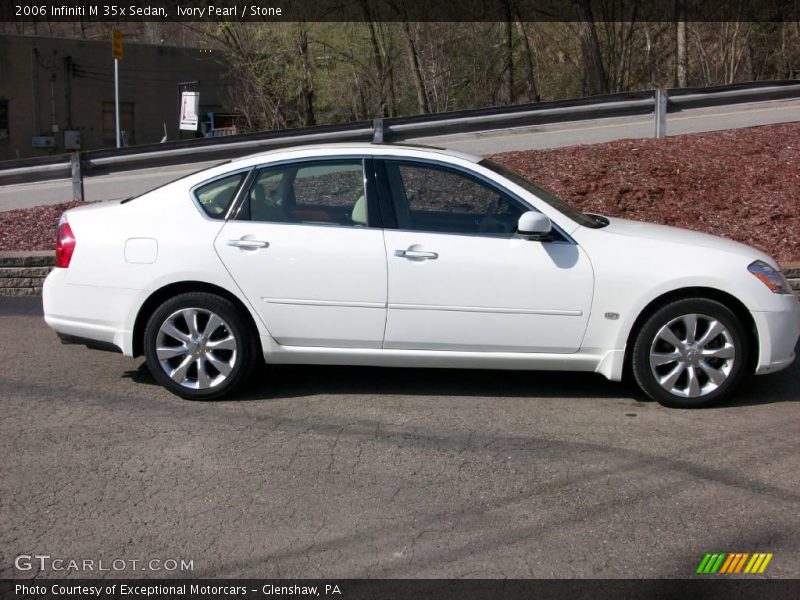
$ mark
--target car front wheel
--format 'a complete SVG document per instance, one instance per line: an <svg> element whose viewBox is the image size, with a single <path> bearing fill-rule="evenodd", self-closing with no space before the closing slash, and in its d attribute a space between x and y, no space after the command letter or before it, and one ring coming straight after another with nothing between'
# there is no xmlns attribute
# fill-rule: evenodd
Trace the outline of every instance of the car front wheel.
<svg viewBox="0 0 800 600"><path fill-rule="evenodd" d="M675 301L661 308L646 320L636 338L632 358L632 370L639 387L649 396L665 406L680 408L705 407L721 402L730 395L745 376L750 351L745 330L736 315L726 306L713 300L696 298Z"/></svg>
<svg viewBox="0 0 800 600"><path fill-rule="evenodd" d="M216 399L230 394L246 380L254 366L257 350L253 335L233 304L227 299L209 293L185 293L169 299L158 307L147 322L144 338L145 357L150 372L159 383L173 393L187 399Z"/></svg>

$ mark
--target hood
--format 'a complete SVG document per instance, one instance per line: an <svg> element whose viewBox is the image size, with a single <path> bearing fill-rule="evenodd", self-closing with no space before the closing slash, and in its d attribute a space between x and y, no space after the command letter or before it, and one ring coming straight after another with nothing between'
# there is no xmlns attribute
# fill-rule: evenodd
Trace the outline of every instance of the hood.
<svg viewBox="0 0 800 600"><path fill-rule="evenodd" d="M741 243L725 238L685 229L618 218L607 217L610 223L603 231L616 235L632 237L654 242L699 247L746 257L752 260L757 259L763 260L772 265L777 266L773 259L761 251Z"/></svg>

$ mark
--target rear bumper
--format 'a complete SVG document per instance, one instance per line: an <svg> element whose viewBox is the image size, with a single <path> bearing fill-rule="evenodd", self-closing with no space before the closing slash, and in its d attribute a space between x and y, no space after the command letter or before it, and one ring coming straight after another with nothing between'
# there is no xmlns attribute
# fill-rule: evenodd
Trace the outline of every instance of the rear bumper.
<svg viewBox="0 0 800 600"><path fill-rule="evenodd" d="M45 322L61 336L65 336L68 340L78 338L82 344L107 348L112 345L127 356L132 356L132 309L141 293L137 290L69 284L67 269L54 269L45 280L43 287L43 307Z"/></svg>
<svg viewBox="0 0 800 600"><path fill-rule="evenodd" d="M755 374L765 374L775 372L785 368L792 364L795 359L795 350L800 334L800 303L794 295L786 295L782 301L784 305L784 311L754 312L752 314L757 328L759 340L759 355L756 367Z"/></svg>

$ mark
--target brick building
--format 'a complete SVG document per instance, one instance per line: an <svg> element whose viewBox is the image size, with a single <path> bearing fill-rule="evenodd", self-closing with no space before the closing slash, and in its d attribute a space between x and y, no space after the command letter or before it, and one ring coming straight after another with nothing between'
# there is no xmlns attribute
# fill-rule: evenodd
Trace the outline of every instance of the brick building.
<svg viewBox="0 0 800 600"><path fill-rule="evenodd" d="M114 82L111 42L9 35L0 35L0 161L71 151L78 142L83 150L115 147ZM124 58L120 62L120 121L129 145L159 142L166 133L169 140L178 139L179 83L200 82L183 88L200 92L200 114L223 111L227 97L226 69L217 60L218 54L210 50L130 43L124 43ZM184 138L193 136L192 132L182 132Z"/></svg>

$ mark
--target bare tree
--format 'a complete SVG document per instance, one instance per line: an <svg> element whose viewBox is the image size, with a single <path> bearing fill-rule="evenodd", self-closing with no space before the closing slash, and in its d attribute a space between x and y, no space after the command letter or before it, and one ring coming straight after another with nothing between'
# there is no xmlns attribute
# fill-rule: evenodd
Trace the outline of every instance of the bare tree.
<svg viewBox="0 0 800 600"><path fill-rule="evenodd" d="M417 108L420 114L425 114L430 112L430 106L428 101L426 88L420 64L420 59L413 33L412 32L410 22L402 21L402 30L405 43L409 67L412 72L417 101Z"/></svg>
<svg viewBox="0 0 800 600"><path fill-rule="evenodd" d="M301 115L302 124L307 126L316 125L316 118L314 108L314 100L315 96L314 85L314 81L309 53L309 28L306 22L298 22L296 25L296 38L297 50L301 60L302 70L299 95L302 117Z"/></svg>
<svg viewBox="0 0 800 600"><path fill-rule="evenodd" d="M677 86L682 88L687 86L688 57L687 56L686 21L685 0L675 0L676 38L676 82Z"/></svg>
<svg viewBox="0 0 800 600"><path fill-rule="evenodd" d="M502 97L506 104L513 104L515 100L514 79L514 55L513 32L513 18L511 0L506 0L504 5L505 13L504 31L505 53L505 59L502 71L503 77L503 90Z"/></svg>
<svg viewBox="0 0 800 600"><path fill-rule="evenodd" d="M536 70L534 64L535 56L533 47L529 38L527 28L518 11L516 10L515 19L519 35L522 41L524 50L523 56L525 67L525 79L527 91L527 102L536 102L539 98L538 88L536 80Z"/></svg>
<svg viewBox="0 0 800 600"><path fill-rule="evenodd" d="M584 83L587 94L592 95L607 93L608 89L607 79L590 0L571 0L578 19L576 25L582 53L584 72Z"/></svg>

